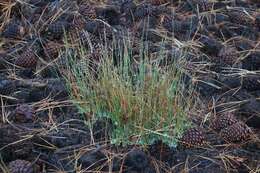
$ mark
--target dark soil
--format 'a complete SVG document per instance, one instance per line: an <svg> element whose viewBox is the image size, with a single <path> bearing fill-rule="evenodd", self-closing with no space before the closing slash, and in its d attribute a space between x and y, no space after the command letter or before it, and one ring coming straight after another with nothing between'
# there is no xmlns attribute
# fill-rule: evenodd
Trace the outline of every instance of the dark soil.
<svg viewBox="0 0 260 173"><path fill-rule="evenodd" d="M3 166L9 167L11 173L22 172L81 172L118 172L133 173L184 172L196 173L249 172L260 172L260 145L259 141L260 123L260 71L260 1L246 0L236 0L215 2L204 0L186 0L182 1L164 0L148 0L144 1L120 0L108 0L103 3L94 1L90 2L82 0L29 0L25 3L4 0L0 2L0 102L0 152L1 156L0 171L4 173ZM149 57L159 52L161 48L168 50L160 64L165 65L174 62L181 56L190 62L185 67L187 77L186 81L194 84L199 102L199 111L191 114L191 121L202 129L206 142L201 146L187 146L180 142L177 148L171 148L158 141L154 145L142 147L138 146L130 146L126 147L114 146L109 143L110 120L98 120L91 129L84 120L88 116L82 114L71 104L65 83L60 74L60 67L54 62L62 62L62 58L58 52L63 49L63 40L65 32L73 35L73 39L83 41L85 47L89 46L83 35L83 31L87 32L91 37L96 52L94 58L100 53L99 46L103 44L104 37L108 40L116 39L118 43L130 33L133 41L133 54L139 55L140 51L134 40L143 40L145 44L149 45ZM225 124L229 129L214 129L211 125L214 118L231 111L235 119ZM233 125L238 121L244 125L239 126ZM239 136L233 140L234 135L227 139L233 133ZM6 12L6 7L11 4L11 9ZM9 20L4 16L9 13ZM188 136L186 140L193 140ZM251 135L247 138L249 131ZM74 35L77 30L78 34Z"/></svg>

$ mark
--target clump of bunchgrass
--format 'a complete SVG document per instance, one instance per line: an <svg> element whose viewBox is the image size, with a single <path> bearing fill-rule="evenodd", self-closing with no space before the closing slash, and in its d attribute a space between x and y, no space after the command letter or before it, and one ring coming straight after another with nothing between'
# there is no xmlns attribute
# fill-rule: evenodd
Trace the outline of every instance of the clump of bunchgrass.
<svg viewBox="0 0 260 173"><path fill-rule="evenodd" d="M112 123L111 143L116 144L121 144L125 145L132 144L143 144L141 145L152 144L155 140L160 140L171 146L175 146L183 131L190 125L187 119L187 113L191 103L191 99L189 89L184 87L184 83L181 79L183 74L178 62L172 63L171 65L163 66L155 60L150 60L146 49L142 46L142 50L138 58L132 55L132 49L126 40L116 48L109 51L106 45L100 54L101 58L93 71L93 63L97 63L89 57L90 52L86 50L81 46L78 50L67 48L65 52L66 62L66 67L64 73L72 99L81 111L89 115L93 115L93 117L89 117L91 120L105 117L110 119ZM162 58L158 53L158 59Z"/></svg>

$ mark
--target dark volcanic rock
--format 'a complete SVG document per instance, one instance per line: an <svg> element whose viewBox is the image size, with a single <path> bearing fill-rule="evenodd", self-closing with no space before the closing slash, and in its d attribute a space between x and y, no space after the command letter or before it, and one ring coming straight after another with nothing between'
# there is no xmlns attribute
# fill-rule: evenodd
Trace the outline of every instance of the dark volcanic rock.
<svg viewBox="0 0 260 173"><path fill-rule="evenodd" d="M147 166L148 168L149 164L149 160L147 156L144 152L140 150L135 149L131 151L127 154L127 155L125 159L125 163L124 164L132 170L135 171L144 171Z"/></svg>
<svg viewBox="0 0 260 173"><path fill-rule="evenodd" d="M96 150L92 151L89 153L84 154L79 160L79 163L82 164L82 167L88 170L92 170L99 166L100 165L102 165L106 160L107 159L105 155L97 148Z"/></svg>

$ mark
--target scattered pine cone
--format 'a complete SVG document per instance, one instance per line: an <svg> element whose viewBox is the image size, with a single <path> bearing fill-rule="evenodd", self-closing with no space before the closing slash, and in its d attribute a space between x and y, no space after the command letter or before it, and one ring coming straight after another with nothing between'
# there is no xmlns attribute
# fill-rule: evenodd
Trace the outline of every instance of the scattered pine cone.
<svg viewBox="0 0 260 173"><path fill-rule="evenodd" d="M239 54L238 53L236 48L231 46L228 46L224 47L220 50L218 54L218 58L220 58L220 59L216 61L222 62L228 65L233 65L237 62Z"/></svg>
<svg viewBox="0 0 260 173"><path fill-rule="evenodd" d="M234 124L222 130L221 130L220 134L226 141L231 142L239 142L244 141L250 137L252 133L252 131L245 123L241 122L238 122Z"/></svg>
<svg viewBox="0 0 260 173"><path fill-rule="evenodd" d="M249 91L254 91L259 90L260 86L260 77L258 76L247 76L243 79L242 86L242 87Z"/></svg>
<svg viewBox="0 0 260 173"><path fill-rule="evenodd" d="M75 16L73 20L73 27L74 27L80 30L83 29L86 23L86 20L81 16Z"/></svg>
<svg viewBox="0 0 260 173"><path fill-rule="evenodd" d="M34 169L32 163L28 161L24 160L16 160L11 162L10 162L8 166L9 170L10 173L33 173L34 171Z"/></svg>
<svg viewBox="0 0 260 173"><path fill-rule="evenodd" d="M11 80L5 80L1 79L0 82L0 94L7 95L8 95L14 91L15 87L16 87L14 82Z"/></svg>
<svg viewBox="0 0 260 173"><path fill-rule="evenodd" d="M246 25L253 25L255 23L255 19L251 16L250 16L244 12L242 11L229 11L227 14L232 22L237 23L235 24Z"/></svg>
<svg viewBox="0 0 260 173"><path fill-rule="evenodd" d="M63 36L65 31L66 31L70 28L69 25L70 27L69 23L68 23L64 21L58 21L53 23L52 23L48 25L47 30L47 34L52 38L57 39L61 39Z"/></svg>
<svg viewBox="0 0 260 173"><path fill-rule="evenodd" d="M20 67L27 68L34 68L36 66L38 59L35 53L30 49L27 50L20 55L15 61L15 65Z"/></svg>
<svg viewBox="0 0 260 173"><path fill-rule="evenodd" d="M260 69L260 52L254 52L252 53L246 58L242 60L242 68L248 70L252 71L256 71Z"/></svg>
<svg viewBox="0 0 260 173"><path fill-rule="evenodd" d="M59 54L60 48L61 50L62 45L58 43L53 41L49 41L45 46L44 51L47 60L52 60L57 58Z"/></svg>
<svg viewBox="0 0 260 173"><path fill-rule="evenodd" d="M8 66L8 55L4 53L2 53L0 51L0 70L6 69Z"/></svg>
<svg viewBox="0 0 260 173"><path fill-rule="evenodd" d="M79 8L79 13L83 16L89 19L96 19L97 17L97 15L94 7L92 7L94 6L88 3L84 3L80 5Z"/></svg>
<svg viewBox="0 0 260 173"><path fill-rule="evenodd" d="M17 23L13 22L12 22L8 24L2 34L4 38L5 37L8 38L12 38L16 39L18 38L22 38L25 33L25 28Z"/></svg>
<svg viewBox="0 0 260 173"><path fill-rule="evenodd" d="M191 128L184 132L184 133L181 139L181 143L186 147L188 148L192 147L201 146L205 144L206 142L205 134L203 133L202 129L198 128Z"/></svg>
<svg viewBox="0 0 260 173"><path fill-rule="evenodd" d="M211 123L211 125L210 125L212 129L216 130L220 130L225 128L238 122L238 120L237 120L232 112L228 112L222 115L219 115L214 119L213 120Z"/></svg>

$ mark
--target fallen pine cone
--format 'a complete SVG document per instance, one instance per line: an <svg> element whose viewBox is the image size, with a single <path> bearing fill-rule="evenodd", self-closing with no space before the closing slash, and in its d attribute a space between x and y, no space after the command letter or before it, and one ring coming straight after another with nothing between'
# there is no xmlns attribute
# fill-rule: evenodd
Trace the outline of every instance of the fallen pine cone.
<svg viewBox="0 0 260 173"><path fill-rule="evenodd" d="M232 65L236 63L238 59L239 54L238 53L236 48L231 46L228 46L224 47L219 51L217 59L218 58L220 59L216 61L218 61L222 62L228 65Z"/></svg>
<svg viewBox="0 0 260 173"><path fill-rule="evenodd" d="M255 91L259 90L260 86L260 77L258 76L245 76L242 81L242 87L249 91Z"/></svg>
<svg viewBox="0 0 260 173"><path fill-rule="evenodd" d="M62 47L62 45L58 43L53 41L49 41L49 43L48 41L44 48L44 52L47 60L52 60L57 58L59 54L59 52Z"/></svg>
<svg viewBox="0 0 260 173"><path fill-rule="evenodd" d="M234 124L222 130L221 129L220 135L227 141L232 143L233 142L240 142L244 141L250 137L252 133L252 131L245 123L241 122L238 122Z"/></svg>
<svg viewBox="0 0 260 173"><path fill-rule="evenodd" d="M0 70L6 69L8 65L8 63L6 62L8 62L6 57L8 56L4 53L0 53Z"/></svg>
<svg viewBox="0 0 260 173"><path fill-rule="evenodd" d="M184 147L188 148L192 147L203 146L206 142L205 134L203 133L202 129L195 127L196 128L191 128L185 131L181 139L182 140L180 140Z"/></svg>
<svg viewBox="0 0 260 173"><path fill-rule="evenodd" d="M15 87L16 89L15 83L11 80L5 79L7 80L3 79L1 80L0 81L0 94L7 95L8 95L13 92L14 92Z"/></svg>
<svg viewBox="0 0 260 173"><path fill-rule="evenodd" d="M33 50L29 49L27 50L20 55L15 61L15 65L20 67L27 68L34 68L36 66L38 59L36 55Z"/></svg>
<svg viewBox="0 0 260 173"><path fill-rule="evenodd" d="M73 20L73 27L74 27L80 30L83 29L86 23L86 20L81 16L75 16Z"/></svg>
<svg viewBox="0 0 260 173"><path fill-rule="evenodd" d="M18 38L22 38L25 33L25 28L16 22L12 22L8 24L4 30L2 34L3 37L8 38L12 38L16 39Z"/></svg>
<svg viewBox="0 0 260 173"><path fill-rule="evenodd" d="M97 17L97 15L94 7L92 7L94 6L90 4L86 2L87 3L84 3L80 4L79 8L79 12L80 14L88 19L96 19Z"/></svg>
<svg viewBox="0 0 260 173"><path fill-rule="evenodd" d="M237 23L235 24L246 25L253 25L255 23L255 19L251 16L248 14L242 11L229 11L227 14L232 22Z"/></svg>
<svg viewBox="0 0 260 173"><path fill-rule="evenodd" d="M37 166L32 164L31 162L24 160L13 160L15 161L11 161L8 166L9 170L10 173L38 173L37 168Z"/></svg>
<svg viewBox="0 0 260 173"><path fill-rule="evenodd" d="M242 68L248 70L252 71L256 71L260 69L259 66L260 68L260 52L254 52L252 53L246 58L242 60Z"/></svg>
<svg viewBox="0 0 260 173"><path fill-rule="evenodd" d="M211 125L210 125L212 129L216 130L220 130L234 124L238 122L238 120L237 120L232 112L228 112L222 115L219 115L215 118L212 120Z"/></svg>
<svg viewBox="0 0 260 173"><path fill-rule="evenodd" d="M47 30L46 28L47 35L54 39L61 39L63 36L65 31L69 31L68 30L70 27L69 23L65 21L58 21L53 23L52 23L48 25Z"/></svg>

